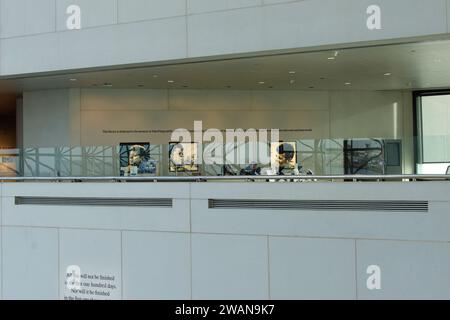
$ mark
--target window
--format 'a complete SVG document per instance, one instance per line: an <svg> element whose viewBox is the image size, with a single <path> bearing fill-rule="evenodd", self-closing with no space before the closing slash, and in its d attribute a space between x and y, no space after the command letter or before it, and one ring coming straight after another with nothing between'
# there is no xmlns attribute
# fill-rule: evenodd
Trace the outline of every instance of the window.
<svg viewBox="0 0 450 320"><path fill-rule="evenodd" d="M417 132L417 170L419 174L445 174L447 169L450 164L450 92L426 92L417 94L416 98Z"/></svg>

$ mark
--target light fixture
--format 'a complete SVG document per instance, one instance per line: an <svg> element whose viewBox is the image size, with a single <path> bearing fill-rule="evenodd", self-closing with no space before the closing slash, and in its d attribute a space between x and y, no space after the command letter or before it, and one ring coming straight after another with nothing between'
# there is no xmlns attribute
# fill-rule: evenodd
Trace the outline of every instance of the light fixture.
<svg viewBox="0 0 450 320"><path fill-rule="evenodd" d="M296 74L296 71L289 71L289 74Z"/></svg>
<svg viewBox="0 0 450 320"><path fill-rule="evenodd" d="M389 72L388 72L383 75L385 76L390 76L393 74Z"/></svg>
<svg viewBox="0 0 450 320"><path fill-rule="evenodd" d="M260 81L259 83L258 81L258 84L263 85L266 83L264 81Z"/></svg>
<svg viewBox="0 0 450 320"><path fill-rule="evenodd" d="M333 57L328 57L328 60L335 60L337 58Z"/></svg>
<svg viewBox="0 0 450 320"><path fill-rule="evenodd" d="M173 80L168 80L168 83L175 83L175 81Z"/></svg>
<svg viewBox="0 0 450 320"><path fill-rule="evenodd" d="M78 80L75 78L71 78L70 80L71 82L75 82Z"/></svg>
<svg viewBox="0 0 450 320"><path fill-rule="evenodd" d="M346 82L345 85L347 85L347 86L352 84L350 83L352 82Z"/></svg>
<svg viewBox="0 0 450 320"><path fill-rule="evenodd" d="M103 86L106 87L111 87L114 85L111 83L104 83Z"/></svg>

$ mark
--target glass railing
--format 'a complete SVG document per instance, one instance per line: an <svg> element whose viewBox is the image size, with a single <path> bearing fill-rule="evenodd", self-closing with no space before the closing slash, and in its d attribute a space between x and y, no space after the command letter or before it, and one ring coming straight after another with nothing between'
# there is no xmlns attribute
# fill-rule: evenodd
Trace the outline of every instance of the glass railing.
<svg viewBox="0 0 450 320"><path fill-rule="evenodd" d="M213 177L217 176L274 175L380 175L414 173L413 151L407 152L403 140L371 139L362 139L316 139L300 140L270 144L239 143L220 145L215 144L173 143L165 145L137 144L123 144L115 146L59 147L0 150L0 177L111 177L156 176L160 177L171 176L200 176Z"/></svg>

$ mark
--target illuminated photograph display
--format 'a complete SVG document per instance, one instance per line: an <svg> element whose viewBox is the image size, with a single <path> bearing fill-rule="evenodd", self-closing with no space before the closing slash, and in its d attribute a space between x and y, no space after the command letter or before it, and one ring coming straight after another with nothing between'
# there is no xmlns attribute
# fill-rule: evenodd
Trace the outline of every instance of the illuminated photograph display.
<svg viewBox="0 0 450 320"><path fill-rule="evenodd" d="M157 162L150 157L150 143L120 143L120 168L121 176L152 176L157 175Z"/></svg>
<svg viewBox="0 0 450 320"><path fill-rule="evenodd" d="M198 172L199 168L197 164L198 154L198 143L185 143L171 142L169 145L169 172Z"/></svg>

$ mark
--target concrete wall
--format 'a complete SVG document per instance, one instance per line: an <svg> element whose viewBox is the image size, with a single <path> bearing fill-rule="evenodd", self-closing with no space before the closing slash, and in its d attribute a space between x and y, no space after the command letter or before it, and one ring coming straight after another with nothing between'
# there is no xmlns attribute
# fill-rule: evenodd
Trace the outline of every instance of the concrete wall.
<svg viewBox="0 0 450 320"><path fill-rule="evenodd" d="M65 285L66 269L69 265L80 265L82 273L114 276L115 289L110 290L113 299L450 299L450 201L447 182L394 183L312 183L286 184L247 183L151 184L99 184L11 183L1 184L1 298L6 299L61 299L70 294ZM208 209L208 199L347 200L380 200L429 201L429 212L320 211L224 209ZM173 208L149 208L15 205L15 196L151 198L173 198ZM366 285L367 267L375 264L381 268L381 290L369 290Z"/></svg>
<svg viewBox="0 0 450 320"><path fill-rule="evenodd" d="M382 9L382 29L370 31L367 27L367 8L374 3L369 0L250 0L237 1L207 0L45 0L0 0L0 76L9 76L40 72L113 66L138 63L155 64L170 60L194 59L210 57L232 56L278 51L295 51L311 48L334 48L341 46L367 45L380 42L387 43L402 41L411 41L421 37L448 37L448 0L380 0L376 2ZM82 30L70 31L65 28L67 16L66 9L69 4L78 4L82 11Z"/></svg>

